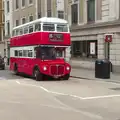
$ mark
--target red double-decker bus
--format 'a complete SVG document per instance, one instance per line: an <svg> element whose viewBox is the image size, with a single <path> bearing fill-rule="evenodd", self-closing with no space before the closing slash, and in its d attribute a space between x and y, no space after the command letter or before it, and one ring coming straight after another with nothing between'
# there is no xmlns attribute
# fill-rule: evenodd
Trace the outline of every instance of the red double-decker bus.
<svg viewBox="0 0 120 120"><path fill-rule="evenodd" d="M68 80L70 76L71 68L71 67L68 61L70 58L70 48L71 44L69 26L67 21L62 19L49 17L44 17L39 19L38 19L28 23L13 28L12 36L10 40L10 69L12 72L13 70L16 75L19 73L24 73L28 75L33 76L37 81L42 80L44 76L52 77L58 79L63 79Z"/></svg>

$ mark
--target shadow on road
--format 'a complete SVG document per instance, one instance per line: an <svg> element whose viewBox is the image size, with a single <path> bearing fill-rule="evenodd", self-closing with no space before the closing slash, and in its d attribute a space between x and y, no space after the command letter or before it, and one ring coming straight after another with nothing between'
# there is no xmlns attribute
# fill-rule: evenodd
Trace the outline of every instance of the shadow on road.
<svg viewBox="0 0 120 120"><path fill-rule="evenodd" d="M0 80L14 80L18 79L16 80L20 79L21 79L21 80L26 78L32 80L34 80L32 77L24 74L15 75L14 73L8 70L0 70ZM44 77L43 80L39 80L42 81L59 81L61 80L57 80L49 77Z"/></svg>

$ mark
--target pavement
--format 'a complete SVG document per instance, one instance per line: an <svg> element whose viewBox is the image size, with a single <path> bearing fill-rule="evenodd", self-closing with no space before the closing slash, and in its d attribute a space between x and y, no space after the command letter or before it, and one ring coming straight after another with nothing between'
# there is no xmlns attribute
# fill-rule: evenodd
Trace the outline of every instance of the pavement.
<svg viewBox="0 0 120 120"><path fill-rule="evenodd" d="M1 97L0 102L0 119L3 120L36 120L40 119L49 120L120 120L120 106L119 108L120 100L120 83L114 83L97 80L91 80L76 78L71 77L69 80L64 80L56 81L52 80L48 81L48 80L44 81L42 80L38 82L30 78L23 76L17 76L12 73L8 70L0 70L0 93ZM85 75L89 77L88 73ZM79 70L74 71L75 72Z"/></svg>
<svg viewBox="0 0 120 120"><path fill-rule="evenodd" d="M102 80L108 82L115 82L120 83L120 74L116 73L118 74L115 73L112 73L111 71L110 75L110 79L105 79L95 78L95 72L96 71L87 69L79 68L74 68L73 66L71 73L71 77L76 78L78 78L90 80Z"/></svg>
<svg viewBox="0 0 120 120"><path fill-rule="evenodd" d="M120 74L119 73L115 73L111 72L110 75L110 79L105 79L95 78L95 70L93 69L80 68L80 67L77 68L73 66L72 69L71 73L71 77L76 78L84 79L89 80L99 80L97 81L101 80L102 82L102 80L108 82L113 82L120 83ZM6 66L6 69L9 70L9 66Z"/></svg>

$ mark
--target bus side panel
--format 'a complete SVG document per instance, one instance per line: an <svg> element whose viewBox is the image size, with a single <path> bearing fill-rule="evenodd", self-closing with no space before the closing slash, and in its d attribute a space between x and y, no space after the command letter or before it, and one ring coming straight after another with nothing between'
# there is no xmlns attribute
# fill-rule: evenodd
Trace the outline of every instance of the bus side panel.
<svg viewBox="0 0 120 120"><path fill-rule="evenodd" d="M60 41L58 40L54 41L50 40L49 36L49 32L36 32L38 33L33 33L20 36L19 36L12 38L11 39L11 45L10 43L11 47L14 46L19 46L34 45L40 45L38 44L45 45L64 45L62 46L66 45L70 45L71 43L70 34L68 33L62 33L63 37Z"/></svg>
<svg viewBox="0 0 120 120"><path fill-rule="evenodd" d="M24 66L23 64L23 69L25 74L32 75L33 74L33 70L35 63L35 59L33 58L23 58L24 62L23 61Z"/></svg>
<svg viewBox="0 0 120 120"><path fill-rule="evenodd" d="M14 71L14 65L17 64L18 70L18 72L20 72L30 75L34 74L33 73L33 69L35 65L35 59L33 58L34 59L28 58L17 58L11 57L10 60L10 70L13 71Z"/></svg>
<svg viewBox="0 0 120 120"><path fill-rule="evenodd" d="M14 70L14 66L15 60L12 56L10 59L10 70L13 71Z"/></svg>

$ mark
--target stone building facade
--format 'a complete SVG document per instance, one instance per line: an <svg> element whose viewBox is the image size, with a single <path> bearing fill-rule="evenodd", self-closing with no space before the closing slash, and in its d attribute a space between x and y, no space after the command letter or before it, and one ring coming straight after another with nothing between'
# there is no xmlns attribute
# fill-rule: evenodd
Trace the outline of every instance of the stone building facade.
<svg viewBox="0 0 120 120"><path fill-rule="evenodd" d="M65 19L67 18L67 8L66 10L67 2L69 1L65 0L4 0L5 14L5 36L4 41L6 41L2 49L2 50L5 49L5 52L2 54L6 54L9 59L10 55L10 51L9 42L12 32L13 27L15 27L22 24L32 21L39 18L47 16L48 17L57 17Z"/></svg>
<svg viewBox="0 0 120 120"><path fill-rule="evenodd" d="M119 48L120 42L120 1L118 0L68 0L68 20L70 24L71 28L72 51L72 60L71 62L72 66L77 67L81 67L89 69L94 69L95 67L95 60L98 59L108 59L110 60L112 64L113 72L120 72L120 46ZM109 35L113 38L111 42L107 42L106 43L105 38L108 34Z"/></svg>

